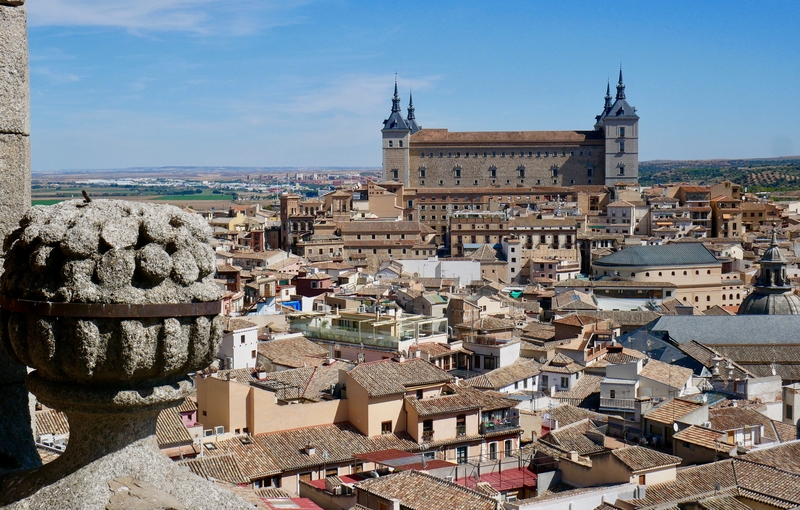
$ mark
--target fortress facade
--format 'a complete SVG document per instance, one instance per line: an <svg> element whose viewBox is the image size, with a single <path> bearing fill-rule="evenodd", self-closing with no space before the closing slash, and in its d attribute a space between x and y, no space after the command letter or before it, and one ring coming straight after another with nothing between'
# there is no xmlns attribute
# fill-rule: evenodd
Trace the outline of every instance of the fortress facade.
<svg viewBox="0 0 800 510"><path fill-rule="evenodd" d="M609 83L606 93L604 106L592 130L585 131L450 132L446 129L423 129L416 123L413 101L410 97L407 116L403 117L396 83L392 102L392 110L382 129L383 175L385 181L395 181L409 188L480 188L591 185L612 186L620 182L629 185L638 184L638 116L635 109L626 100L621 68L616 97L612 98Z"/></svg>

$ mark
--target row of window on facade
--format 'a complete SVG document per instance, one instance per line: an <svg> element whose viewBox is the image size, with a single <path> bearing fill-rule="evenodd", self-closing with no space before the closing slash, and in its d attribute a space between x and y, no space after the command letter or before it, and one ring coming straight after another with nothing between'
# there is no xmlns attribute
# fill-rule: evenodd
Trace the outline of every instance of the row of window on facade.
<svg viewBox="0 0 800 510"><path fill-rule="evenodd" d="M525 178L526 174L526 170L525 166L521 165L516 169L517 177L520 178ZM454 178L462 178L462 168L459 166L455 166L452 171ZM420 166L418 170L418 174L420 178L427 178L427 168L424 166ZM488 170L489 178L497 178L497 167L491 166ZM551 176L555 178L559 176L559 167L555 165L550 168ZM593 177L593 167L589 166L586 170L586 177ZM398 178L397 170L392 170L394 179ZM624 166L620 166L620 175L624 175Z"/></svg>
<svg viewBox="0 0 800 510"><path fill-rule="evenodd" d="M559 157L559 151L538 151L534 153L533 151L527 151L527 157ZM483 151L482 157L498 157L498 151ZM512 151L508 153L510 157L526 157L525 151L516 152ZM468 151L462 154L465 159L470 157L477 158L480 156L478 152L471 153ZM575 156L575 151L571 151L561 150L561 157L567 157L568 153L570 157ZM427 156L425 152L420 152L420 158L434 158L434 152L429 152ZM447 157L463 157L461 152L447 152ZM507 151L499 151L499 157L507 157ZM437 156L441 158L445 157L445 153L440 151ZM580 150L577 155L584 156L584 151ZM592 151L586 151L588 156L592 156ZM390 140L390 147L392 147ZM402 147L402 141L400 146Z"/></svg>

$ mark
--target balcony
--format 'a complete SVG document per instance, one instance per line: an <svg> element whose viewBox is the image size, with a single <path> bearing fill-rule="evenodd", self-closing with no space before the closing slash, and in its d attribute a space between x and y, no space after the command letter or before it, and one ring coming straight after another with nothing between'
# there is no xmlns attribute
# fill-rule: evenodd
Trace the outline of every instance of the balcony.
<svg viewBox="0 0 800 510"><path fill-rule="evenodd" d="M479 430L480 434L488 434L512 429L519 428L519 417L509 417L500 420L496 420L481 422Z"/></svg>
<svg viewBox="0 0 800 510"><path fill-rule="evenodd" d="M615 409L630 410L634 410L635 399L602 398L600 400L600 409Z"/></svg>

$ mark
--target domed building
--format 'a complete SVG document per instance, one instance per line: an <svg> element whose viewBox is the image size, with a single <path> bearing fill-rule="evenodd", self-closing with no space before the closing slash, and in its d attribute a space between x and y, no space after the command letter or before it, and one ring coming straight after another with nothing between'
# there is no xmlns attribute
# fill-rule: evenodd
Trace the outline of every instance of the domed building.
<svg viewBox="0 0 800 510"><path fill-rule="evenodd" d="M800 298L793 291L792 285L788 280L786 273L787 260L778 246L777 233L773 229L771 244L762 257L760 263L761 268L757 283L752 292L744 300L738 310L738 315L800 315Z"/></svg>

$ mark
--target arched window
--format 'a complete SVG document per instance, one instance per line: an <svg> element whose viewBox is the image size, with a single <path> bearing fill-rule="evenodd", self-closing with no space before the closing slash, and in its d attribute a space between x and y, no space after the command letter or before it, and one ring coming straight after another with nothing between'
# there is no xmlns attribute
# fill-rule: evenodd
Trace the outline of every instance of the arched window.
<svg viewBox="0 0 800 510"><path fill-rule="evenodd" d="M660 278L662 276L662 272L659 272L658 275Z"/></svg>
<svg viewBox="0 0 800 510"><path fill-rule="evenodd" d="M675 276L675 271L672 271L671 274L671 276Z"/></svg>
<svg viewBox="0 0 800 510"><path fill-rule="evenodd" d="M402 149L403 145L403 141L401 139L399 142L399 147L401 147Z"/></svg>
<svg viewBox="0 0 800 510"><path fill-rule="evenodd" d="M710 302L711 300L711 298L709 294L707 297L707 302Z"/></svg>
<svg viewBox="0 0 800 510"><path fill-rule="evenodd" d="M687 275L687 271L683 271L683 275L686 276Z"/></svg>
<svg viewBox="0 0 800 510"><path fill-rule="evenodd" d="M711 271L709 270L707 270L707 274L711 274Z"/></svg>
<svg viewBox="0 0 800 510"><path fill-rule="evenodd" d="M698 296L695 296L694 299L695 302L699 302L699 300Z"/></svg>
<svg viewBox="0 0 800 510"><path fill-rule="evenodd" d="M391 147L389 148L393 147L393 141L390 140L388 143L388 147Z"/></svg>
<svg viewBox="0 0 800 510"><path fill-rule="evenodd" d="M696 275L699 275L699 270L696 270Z"/></svg>
<svg viewBox="0 0 800 510"><path fill-rule="evenodd" d="M648 272L646 272L646 277L650 277L650 273Z"/></svg>
<svg viewBox="0 0 800 510"><path fill-rule="evenodd" d="M740 293L737 293L736 296L737 301L738 299L742 299L740 297Z"/></svg>

